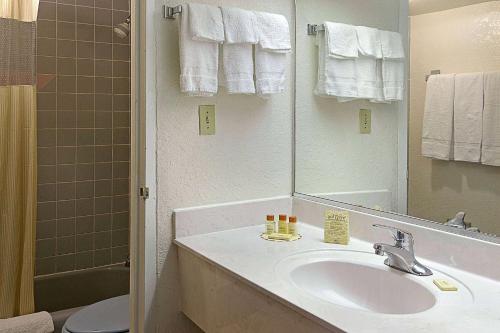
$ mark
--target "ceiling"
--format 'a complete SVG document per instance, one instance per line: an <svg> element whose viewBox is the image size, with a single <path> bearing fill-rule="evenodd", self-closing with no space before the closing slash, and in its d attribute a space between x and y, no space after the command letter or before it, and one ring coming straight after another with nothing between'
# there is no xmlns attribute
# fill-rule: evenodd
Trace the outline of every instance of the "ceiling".
<svg viewBox="0 0 500 333"><path fill-rule="evenodd" d="M410 0L410 14L411 16L440 11L460 7L485 2L492 1L490 0Z"/></svg>

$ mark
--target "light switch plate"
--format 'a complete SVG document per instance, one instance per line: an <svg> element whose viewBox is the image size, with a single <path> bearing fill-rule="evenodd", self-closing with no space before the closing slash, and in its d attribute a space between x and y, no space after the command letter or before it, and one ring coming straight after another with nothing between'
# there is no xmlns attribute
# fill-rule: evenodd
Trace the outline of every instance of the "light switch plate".
<svg viewBox="0 0 500 333"><path fill-rule="evenodd" d="M199 105L199 135L215 135L215 105Z"/></svg>
<svg viewBox="0 0 500 333"><path fill-rule="evenodd" d="M363 134L370 134L371 132L371 110L367 109L360 109L359 114L359 119L360 133Z"/></svg>

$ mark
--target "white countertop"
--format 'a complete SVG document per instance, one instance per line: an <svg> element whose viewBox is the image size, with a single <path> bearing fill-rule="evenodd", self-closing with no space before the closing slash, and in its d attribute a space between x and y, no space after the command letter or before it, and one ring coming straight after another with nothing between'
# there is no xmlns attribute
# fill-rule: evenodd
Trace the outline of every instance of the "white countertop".
<svg viewBox="0 0 500 333"><path fill-rule="evenodd" d="M322 242L323 229L300 223L299 229L302 239L292 242L270 242L259 238L264 226L255 226L179 238L175 240L176 244L209 262L295 310L327 327L343 330L349 332L455 332L500 332L500 282L426 260L418 260L436 272L441 272L451 276L468 287L472 296L466 304L442 305L416 314L402 315L382 314L346 308L305 294L283 279L276 270L276 266L281 260L298 253L315 250L349 250L373 252L372 244L352 238L348 246L329 244ZM415 277L432 279L432 277ZM381 262L385 259L380 257Z"/></svg>

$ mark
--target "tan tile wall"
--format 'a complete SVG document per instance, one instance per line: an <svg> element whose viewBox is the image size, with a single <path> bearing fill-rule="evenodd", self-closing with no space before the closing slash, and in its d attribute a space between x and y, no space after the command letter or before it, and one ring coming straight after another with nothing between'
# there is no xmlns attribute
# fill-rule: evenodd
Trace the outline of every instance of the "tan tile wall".
<svg viewBox="0 0 500 333"><path fill-rule="evenodd" d="M37 275L99 266L124 261L128 254L130 135L130 39L120 39L113 34L113 26L125 20L129 13L127 0L41 0L38 19L37 54L38 96L38 204L36 262Z"/></svg>

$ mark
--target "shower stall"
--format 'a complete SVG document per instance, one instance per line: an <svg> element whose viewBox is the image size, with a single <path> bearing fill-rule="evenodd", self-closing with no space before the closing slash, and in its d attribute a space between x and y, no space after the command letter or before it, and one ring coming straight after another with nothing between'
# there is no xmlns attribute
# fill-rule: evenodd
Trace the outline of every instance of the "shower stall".
<svg viewBox="0 0 500 333"><path fill-rule="evenodd" d="M3 256L0 283L6 289L14 290L10 300L2 297L0 319L36 311L62 312L63 316L72 312L67 308L76 308L107 298L128 293L129 218L130 148L130 8L127 0L0 0L0 31L4 37L0 42L0 192L1 199L0 254L13 256L12 269L6 270ZM79 288L68 288L76 284Z"/></svg>

